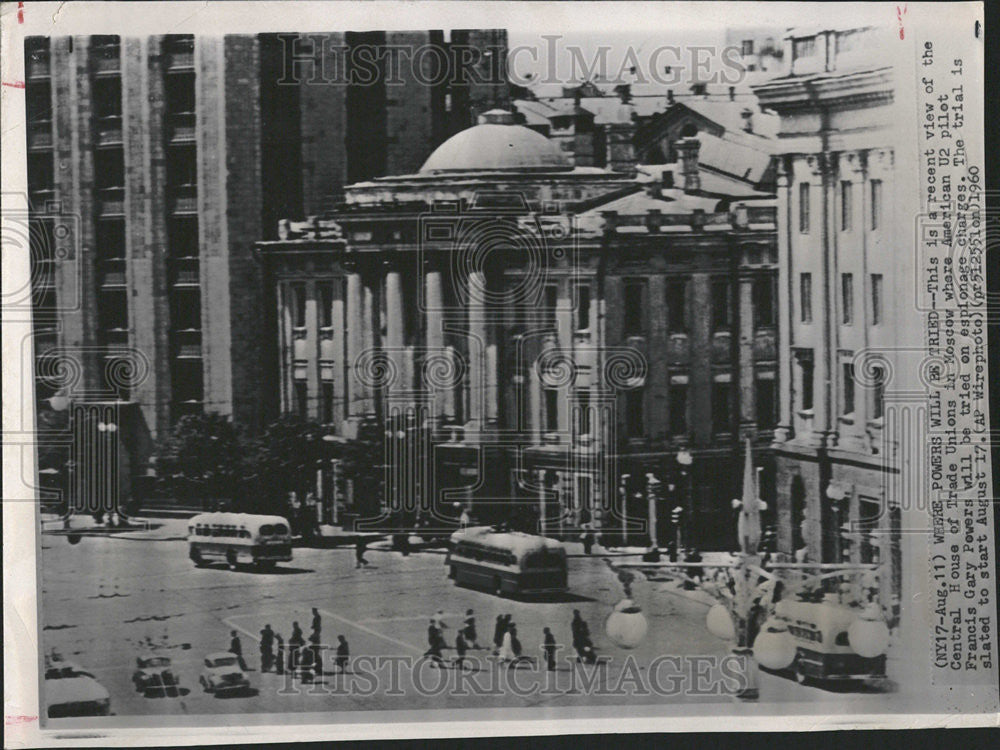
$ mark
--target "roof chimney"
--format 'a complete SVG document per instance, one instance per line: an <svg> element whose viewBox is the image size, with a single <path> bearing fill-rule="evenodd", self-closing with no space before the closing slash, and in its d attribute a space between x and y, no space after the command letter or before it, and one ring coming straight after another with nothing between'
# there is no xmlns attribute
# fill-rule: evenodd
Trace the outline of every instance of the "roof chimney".
<svg viewBox="0 0 1000 750"><path fill-rule="evenodd" d="M683 179L683 188L686 193L694 192L700 190L700 178L698 162L698 154L700 147L700 141L696 138L684 138L677 142L675 147L678 153Z"/></svg>
<svg viewBox="0 0 1000 750"><path fill-rule="evenodd" d="M735 86L729 86L728 88L729 96L729 100L731 101L735 101Z"/></svg>
<svg viewBox="0 0 1000 750"><path fill-rule="evenodd" d="M672 106L675 102L673 89L667 89L667 104Z"/></svg>
<svg viewBox="0 0 1000 750"><path fill-rule="evenodd" d="M744 121L743 128L744 132L753 133L753 111L749 108L744 108L740 114Z"/></svg>

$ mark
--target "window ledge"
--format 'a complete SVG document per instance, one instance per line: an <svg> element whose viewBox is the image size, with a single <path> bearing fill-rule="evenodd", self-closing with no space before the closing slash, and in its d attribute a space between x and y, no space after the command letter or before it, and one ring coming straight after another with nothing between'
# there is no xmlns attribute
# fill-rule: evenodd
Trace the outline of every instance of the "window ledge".
<svg viewBox="0 0 1000 750"><path fill-rule="evenodd" d="M847 414L839 416L839 421L843 424L852 425L856 422L854 412Z"/></svg>

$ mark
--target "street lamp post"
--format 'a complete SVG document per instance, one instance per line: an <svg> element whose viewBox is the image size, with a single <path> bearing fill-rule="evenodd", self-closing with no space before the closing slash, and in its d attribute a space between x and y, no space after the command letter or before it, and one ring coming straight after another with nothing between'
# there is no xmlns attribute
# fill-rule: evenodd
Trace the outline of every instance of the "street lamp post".
<svg viewBox="0 0 1000 750"><path fill-rule="evenodd" d="M622 537L621 546L624 547L627 542L627 520L628 516L627 509L628 485L628 481L631 475L627 473L620 476L619 489L621 500L621 513L622 517L621 524L621 531Z"/></svg>
<svg viewBox="0 0 1000 750"><path fill-rule="evenodd" d="M774 569L800 570L813 573L811 579L820 580L850 572L869 572L878 569L877 565L845 564L772 563L769 570L763 569L759 549L761 534L761 513L767 506L760 498L756 472L752 463L751 443L747 440L742 500L732 501L739 510L737 532L740 548L733 561L719 564L670 562L616 563L606 558L605 563L620 576L632 570L639 570L652 580L664 580L654 576L661 574L697 585L719 601L708 612L706 624L711 632L721 638L733 641L733 652L747 667L745 684L735 696L742 700L757 700L759 696L757 662L771 669L785 669L793 663L796 651L787 631L777 626L765 627L754 641L751 636L752 624L759 606L756 602L762 595L758 579L777 580ZM887 630L876 605L871 603L848 634L855 651L863 656L884 653L888 639ZM685 574L688 569L706 567L729 570L729 583L722 587L714 587L701 580L694 580ZM632 605L630 588L626 588L627 604Z"/></svg>
<svg viewBox="0 0 1000 750"><path fill-rule="evenodd" d="M680 468L680 479L679 484L684 494L684 500L685 518L688 528L685 541L690 545L693 534L692 529L694 516L692 491L689 471L694 459L689 451L683 449L676 454L676 460ZM678 525L677 551L679 556L681 552L681 526Z"/></svg>

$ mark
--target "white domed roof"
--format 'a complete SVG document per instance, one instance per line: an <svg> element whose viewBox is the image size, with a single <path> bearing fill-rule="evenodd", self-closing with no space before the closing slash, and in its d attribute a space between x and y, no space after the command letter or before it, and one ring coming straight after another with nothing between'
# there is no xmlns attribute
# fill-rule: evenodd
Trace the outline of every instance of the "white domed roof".
<svg viewBox="0 0 1000 750"><path fill-rule="evenodd" d="M456 134L439 146L428 158L420 170L421 173L467 171L572 169L572 165L567 157L558 146L540 133L515 123L514 116L509 112L497 109L489 111L479 116L479 124Z"/></svg>

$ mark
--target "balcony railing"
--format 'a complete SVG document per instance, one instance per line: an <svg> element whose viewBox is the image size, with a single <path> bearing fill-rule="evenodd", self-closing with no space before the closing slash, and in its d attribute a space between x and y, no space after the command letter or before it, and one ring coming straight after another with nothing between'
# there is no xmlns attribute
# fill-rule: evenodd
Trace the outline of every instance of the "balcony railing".
<svg viewBox="0 0 1000 750"><path fill-rule="evenodd" d="M123 216L125 212L125 192L124 187L106 187L97 190L97 199L99 206L99 215L106 217L109 216Z"/></svg>
<svg viewBox="0 0 1000 750"><path fill-rule="evenodd" d="M175 358L184 359L200 359L202 355L202 350L201 331L198 329L184 329L175 331L173 337L173 352Z"/></svg>
<svg viewBox="0 0 1000 750"><path fill-rule="evenodd" d="M197 187L195 184L175 185L170 191L170 211L174 214L196 214L198 209L197 202Z"/></svg>
<svg viewBox="0 0 1000 750"><path fill-rule="evenodd" d="M116 289L125 287L127 283L126 276L126 260L123 258L115 258L102 261L100 265L100 284L102 289Z"/></svg>
<svg viewBox="0 0 1000 750"><path fill-rule="evenodd" d="M171 259L171 285L174 287L198 287L200 283L200 274L199 259L196 257L183 257Z"/></svg>
<svg viewBox="0 0 1000 750"><path fill-rule="evenodd" d="M33 80L46 79L50 77L50 70L51 64L49 51L35 51L28 55L26 61L26 76L28 80Z"/></svg>
<svg viewBox="0 0 1000 750"><path fill-rule="evenodd" d="M96 143L98 146L121 145L123 141L122 124L122 117L119 115L111 115L98 118L96 124Z"/></svg>
<svg viewBox="0 0 1000 750"><path fill-rule="evenodd" d="M177 41L168 41L165 47L164 51L166 63L165 65L167 72L184 71L188 71L194 68L194 39L186 39Z"/></svg>
<svg viewBox="0 0 1000 750"><path fill-rule="evenodd" d="M27 141L28 149L33 151L40 150L48 150L54 146L52 120L37 120L28 124Z"/></svg>
<svg viewBox="0 0 1000 750"><path fill-rule="evenodd" d="M91 63L93 72L97 74L115 74L120 73L120 45L114 45L108 46L97 47L92 50Z"/></svg>
<svg viewBox="0 0 1000 750"><path fill-rule="evenodd" d="M196 136L195 126L196 124L196 116L194 112L183 112L168 114L166 119L167 141L172 144L191 143L195 142Z"/></svg>

